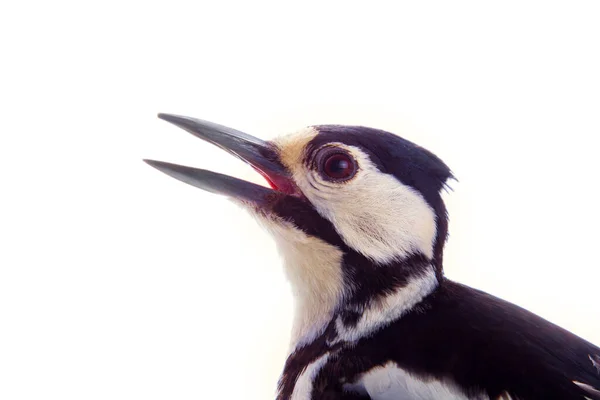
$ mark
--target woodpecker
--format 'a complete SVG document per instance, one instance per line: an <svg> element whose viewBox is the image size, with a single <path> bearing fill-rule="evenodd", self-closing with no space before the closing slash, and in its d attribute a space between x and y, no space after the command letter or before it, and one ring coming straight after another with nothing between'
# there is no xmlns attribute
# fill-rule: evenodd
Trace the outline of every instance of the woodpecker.
<svg viewBox="0 0 600 400"><path fill-rule="evenodd" d="M447 211L441 196L453 176L447 165L433 153L395 134L360 126L326 125L312 126L267 142L236 130L203 120L162 113L159 117L220 148L249 164L265 178L270 188L206 170L152 160L143 160L167 175L204 190L229 197L250 212L273 235L295 297L295 313L290 352L278 385L277 400L358 399L388 400L393 399L600 399L600 348L522 308L481 291L447 279L443 271L443 251L448 232Z"/></svg>

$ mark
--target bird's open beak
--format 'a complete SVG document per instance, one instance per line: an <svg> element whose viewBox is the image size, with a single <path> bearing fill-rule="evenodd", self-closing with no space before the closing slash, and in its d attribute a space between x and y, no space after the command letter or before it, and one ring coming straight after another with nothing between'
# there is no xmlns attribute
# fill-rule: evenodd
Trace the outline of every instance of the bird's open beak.
<svg viewBox="0 0 600 400"><path fill-rule="evenodd" d="M194 135L215 145L246 162L266 178L272 189L258 185L225 175L205 170L153 160L144 160L145 162L164 173L181 181L202 189L260 205L265 205L282 196L296 194L297 190L286 168L279 162L276 148L271 144L234 129L198 119L167 114L158 114L159 118L172 123Z"/></svg>

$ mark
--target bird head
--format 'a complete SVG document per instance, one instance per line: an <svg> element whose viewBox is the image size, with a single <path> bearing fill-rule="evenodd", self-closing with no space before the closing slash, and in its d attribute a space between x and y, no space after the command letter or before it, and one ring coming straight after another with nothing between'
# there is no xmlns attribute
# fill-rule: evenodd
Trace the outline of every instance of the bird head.
<svg viewBox="0 0 600 400"><path fill-rule="evenodd" d="M296 298L297 311L294 337L299 341L313 338L335 314L342 313L347 318L414 280L427 276L426 283L419 283L431 290L442 277L442 256L448 228L447 216L441 193L452 174L448 167L431 152L389 132L358 126L326 125L312 126L271 141L264 141L234 129L198 119L159 113L159 117L224 150L246 162L265 178L270 188L214 172L159 161L145 160L148 164L177 179L202 189L230 197L252 213L273 236L284 261L285 268Z"/></svg>

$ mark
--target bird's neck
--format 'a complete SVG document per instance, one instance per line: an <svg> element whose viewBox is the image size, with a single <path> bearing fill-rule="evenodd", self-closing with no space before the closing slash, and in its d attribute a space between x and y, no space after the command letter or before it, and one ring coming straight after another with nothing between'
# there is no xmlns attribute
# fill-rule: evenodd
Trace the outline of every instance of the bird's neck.
<svg viewBox="0 0 600 400"><path fill-rule="evenodd" d="M378 270L370 271L370 279L364 279L352 296L341 308L335 319L335 342L355 342L385 327L404 316L437 288L439 283L435 268L430 262L425 263L421 261L407 260L402 265L386 266L378 266Z"/></svg>
<svg viewBox="0 0 600 400"><path fill-rule="evenodd" d="M347 291L343 271L341 267L343 260L343 254L340 249L316 238L308 236L304 236L292 241L284 239L277 240L278 248L282 256L287 277L291 284L295 302L295 315L291 341L292 349L309 343L322 334L325 328L334 317L334 315L347 296Z"/></svg>
<svg viewBox="0 0 600 400"><path fill-rule="evenodd" d="M411 257L392 265L375 265L359 256L354 260L337 248L320 241L314 242L307 240L304 249L295 244L293 249L280 248L284 257L285 269L292 286L296 304L294 324L292 332L291 349L297 349L309 344L321 336L328 326L335 325L335 341L354 342L362 337L366 336L400 318L427 296L433 292L438 285L436 271L430 260L420 256Z"/></svg>

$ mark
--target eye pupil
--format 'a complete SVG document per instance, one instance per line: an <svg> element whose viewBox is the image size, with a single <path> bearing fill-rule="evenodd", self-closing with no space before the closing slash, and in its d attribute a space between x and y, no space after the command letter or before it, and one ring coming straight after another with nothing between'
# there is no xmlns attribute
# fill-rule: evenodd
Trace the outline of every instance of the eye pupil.
<svg viewBox="0 0 600 400"><path fill-rule="evenodd" d="M336 174L343 174L345 170L349 169L349 163L345 160L337 158L335 158L329 162L328 169L331 173Z"/></svg>
<svg viewBox="0 0 600 400"><path fill-rule="evenodd" d="M345 179L349 178L353 176L355 171L355 166L351 159L348 155L344 154L333 154L327 158L324 164L323 170L325 174L331 178L336 179Z"/></svg>

